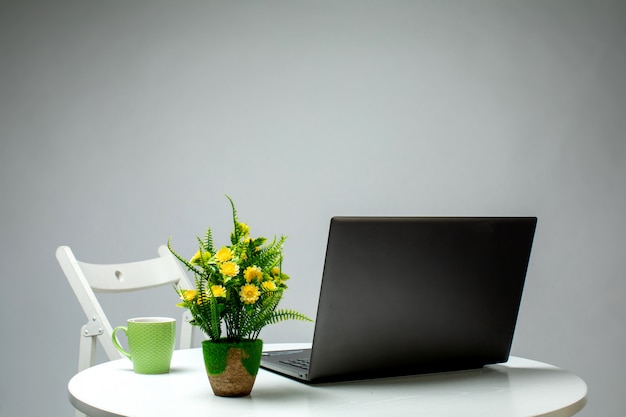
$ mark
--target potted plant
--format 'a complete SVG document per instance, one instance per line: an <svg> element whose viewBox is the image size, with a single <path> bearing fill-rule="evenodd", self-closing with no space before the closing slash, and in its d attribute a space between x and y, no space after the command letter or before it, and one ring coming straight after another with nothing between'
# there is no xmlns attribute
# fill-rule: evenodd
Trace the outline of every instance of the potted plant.
<svg viewBox="0 0 626 417"><path fill-rule="evenodd" d="M284 236L269 241L264 237L251 237L249 225L238 220L235 206L231 198L227 196L232 208L233 230L230 236L230 244L219 247L214 245L211 228L208 228L203 238L197 237L199 249L189 261L173 250L168 240L168 249L193 273L195 278L195 288L175 288L181 300L178 306L189 309L193 318L191 324L199 327L208 338L202 342L205 364L213 392L219 396L244 396L250 393L260 365L262 344L259 333L267 325L290 319L312 321L308 317L294 310L278 308L289 276L282 271Z"/></svg>

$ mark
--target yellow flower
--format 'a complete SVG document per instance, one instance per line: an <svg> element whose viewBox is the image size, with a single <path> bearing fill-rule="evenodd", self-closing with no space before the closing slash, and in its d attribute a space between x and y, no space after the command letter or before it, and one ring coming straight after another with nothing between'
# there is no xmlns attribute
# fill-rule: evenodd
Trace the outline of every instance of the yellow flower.
<svg viewBox="0 0 626 417"><path fill-rule="evenodd" d="M192 301L196 298L197 292L196 290L184 290L182 294L182 299L185 301Z"/></svg>
<svg viewBox="0 0 626 417"><path fill-rule="evenodd" d="M242 222L239 222L238 224L240 228L243 235L246 236L250 233L250 227L246 224Z"/></svg>
<svg viewBox="0 0 626 417"><path fill-rule="evenodd" d="M258 299L260 295L260 292L257 286L253 284L247 284L242 287L240 291L240 295L241 301L247 304L254 304Z"/></svg>
<svg viewBox="0 0 626 417"><path fill-rule="evenodd" d="M235 276L239 273L239 265L238 265L234 262L225 262L221 265L220 269L220 273L226 277L231 277L231 278Z"/></svg>
<svg viewBox="0 0 626 417"><path fill-rule="evenodd" d="M225 262L229 261L233 258L233 254L231 250L230 249L226 247L222 247L216 254L216 259L220 262Z"/></svg>
<svg viewBox="0 0 626 417"><path fill-rule="evenodd" d="M272 281L264 281L262 284L262 288L267 291L275 291L277 288L276 284Z"/></svg>
<svg viewBox="0 0 626 417"><path fill-rule="evenodd" d="M278 276L280 273L280 269L277 267L273 267L271 271L271 274L274 276Z"/></svg>
<svg viewBox="0 0 626 417"><path fill-rule="evenodd" d="M211 287L211 291L214 297L226 297L226 288L221 285L214 285L212 286Z"/></svg>
<svg viewBox="0 0 626 417"><path fill-rule="evenodd" d="M201 252L198 250L193 256L190 260L190 263L193 264L197 263L201 256Z"/></svg>
<svg viewBox="0 0 626 417"><path fill-rule="evenodd" d="M190 262L191 264L203 266L202 265L201 258L204 263L205 263L209 261L211 257L211 256L210 252L202 251L198 250L191 259Z"/></svg>
<svg viewBox="0 0 626 417"><path fill-rule="evenodd" d="M252 281L256 279L260 279L263 277L263 273L261 269L259 267L255 266L249 266L244 272L244 277L246 281L246 282L250 283Z"/></svg>

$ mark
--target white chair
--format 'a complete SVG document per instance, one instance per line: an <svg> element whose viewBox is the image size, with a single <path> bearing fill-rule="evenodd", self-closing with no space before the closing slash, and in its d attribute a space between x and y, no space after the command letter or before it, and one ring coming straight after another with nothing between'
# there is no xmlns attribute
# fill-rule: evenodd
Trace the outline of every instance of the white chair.
<svg viewBox="0 0 626 417"><path fill-rule="evenodd" d="M112 342L112 327L95 295L96 292L107 293L117 293L151 288L166 285L178 285L182 288L193 288L179 262L170 252L166 246L162 245L158 249L159 257L142 261L116 264L94 264L78 261L74 256L70 248L66 246L60 246L56 252L56 256L87 318L87 322L81 329L78 368L79 372L95 364L96 340L100 340L106 354L110 360L123 358L122 354L115 348ZM177 320L180 330L180 349L192 348L194 336L194 329L190 323L191 316L188 310L184 310L181 320Z"/></svg>

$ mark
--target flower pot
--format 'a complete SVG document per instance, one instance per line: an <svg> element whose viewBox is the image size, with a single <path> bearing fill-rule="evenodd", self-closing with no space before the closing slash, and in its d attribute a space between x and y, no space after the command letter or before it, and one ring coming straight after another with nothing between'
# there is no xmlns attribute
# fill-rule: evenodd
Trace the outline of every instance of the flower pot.
<svg viewBox="0 0 626 417"><path fill-rule="evenodd" d="M212 390L216 396L229 397L240 397L250 395L260 365L263 340L257 339L234 343L224 340L206 340L202 342L202 346L205 366Z"/></svg>

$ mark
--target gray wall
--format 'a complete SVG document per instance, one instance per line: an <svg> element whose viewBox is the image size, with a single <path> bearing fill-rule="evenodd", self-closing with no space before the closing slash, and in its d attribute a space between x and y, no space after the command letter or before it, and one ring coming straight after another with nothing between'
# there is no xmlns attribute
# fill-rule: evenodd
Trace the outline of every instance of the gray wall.
<svg viewBox="0 0 626 417"><path fill-rule="evenodd" d="M558 365L582 376L590 386L589 403L580 416L614 416L623 414L626 335L624 297L626 141L626 3L622 1L193 1L15 1L0 1L0 261L2 327L0 393L0 416L69 416L73 412L66 398L66 383L75 371L79 328L86 321L53 255L58 244L70 245L80 259L99 263L149 258L170 235L180 252L193 254L195 237L211 224L219 242L229 231L229 206L224 194L233 196L241 217L259 234L288 234L285 267L293 278L284 305L314 315L330 215L537 215L539 222L513 353ZM169 290L141 299L126 297L132 308L105 299L115 325L131 315L176 314L174 294ZM267 342L311 340L312 325L291 322L268 328L262 335Z"/></svg>

